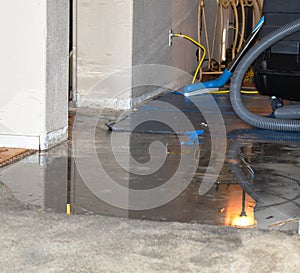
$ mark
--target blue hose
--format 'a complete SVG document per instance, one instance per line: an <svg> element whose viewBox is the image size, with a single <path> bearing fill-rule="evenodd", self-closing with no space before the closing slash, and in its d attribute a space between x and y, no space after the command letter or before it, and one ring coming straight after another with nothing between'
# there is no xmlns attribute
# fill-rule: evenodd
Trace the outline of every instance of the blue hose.
<svg viewBox="0 0 300 273"><path fill-rule="evenodd" d="M199 90L204 89L219 88L224 86L229 80L232 75L232 73L226 68L223 72L221 76L214 80L204 82L200 82L195 84L191 84L184 87L184 93L190 93Z"/></svg>
<svg viewBox="0 0 300 273"><path fill-rule="evenodd" d="M209 89L217 89L222 87L229 81L236 66L237 65L244 54L253 41L264 23L264 16L262 16L262 17L252 31L250 36L249 36L245 42L243 47L237 55L232 62L229 67L224 70L221 76L214 80L188 85L184 87L184 94L188 94L199 90L203 90L204 92L202 93L205 93L205 89L208 93Z"/></svg>

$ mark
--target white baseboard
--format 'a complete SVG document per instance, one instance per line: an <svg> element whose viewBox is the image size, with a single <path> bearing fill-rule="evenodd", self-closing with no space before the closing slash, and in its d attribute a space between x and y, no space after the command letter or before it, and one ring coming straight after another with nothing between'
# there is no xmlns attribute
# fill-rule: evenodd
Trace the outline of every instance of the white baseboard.
<svg viewBox="0 0 300 273"><path fill-rule="evenodd" d="M39 137L40 139L39 149L42 150L46 150L68 139L68 126L64 126L66 127L60 129L43 134Z"/></svg>
<svg viewBox="0 0 300 273"><path fill-rule="evenodd" d="M46 150L68 139L68 126L65 126L67 127L43 134L39 136L31 136L9 135L0 135L0 147L13 148L21 148L37 150Z"/></svg>
<svg viewBox="0 0 300 273"><path fill-rule="evenodd" d="M138 97L132 98L118 98L110 99L112 98L90 99L86 98L79 95L77 95L77 103L76 107L88 107L97 109L101 109L124 110L128 110L135 106L140 104L152 98L157 96L162 93L167 89L163 88L158 88L152 92L146 93Z"/></svg>
<svg viewBox="0 0 300 273"><path fill-rule="evenodd" d="M0 135L0 147L13 148L19 148L32 149L39 150L40 142L39 136L28 136L8 135Z"/></svg>
<svg viewBox="0 0 300 273"><path fill-rule="evenodd" d="M77 95L77 107L86 107L98 109L104 109L123 110L127 110L131 108L132 103L132 99L130 98L118 98L110 99L112 98L90 99L86 98L79 95Z"/></svg>
<svg viewBox="0 0 300 273"><path fill-rule="evenodd" d="M148 100L152 99L160 95L167 90L164 88L158 88L154 90L154 91L146 93L140 96L136 97L132 99L132 104L131 102L132 107L139 105L147 101Z"/></svg>

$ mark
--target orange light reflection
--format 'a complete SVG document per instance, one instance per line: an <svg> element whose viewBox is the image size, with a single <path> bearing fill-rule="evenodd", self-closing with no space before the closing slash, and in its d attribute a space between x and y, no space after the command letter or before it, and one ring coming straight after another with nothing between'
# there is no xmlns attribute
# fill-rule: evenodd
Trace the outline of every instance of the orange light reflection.
<svg viewBox="0 0 300 273"><path fill-rule="evenodd" d="M230 185L227 191L228 197L228 201L227 205L225 209L226 216L225 225L227 226L231 226L239 228L246 228L255 227L256 223L254 216L254 209L256 204L255 200L251 198L247 193L245 196L245 208L246 216L241 216L242 206L242 198L243 192L242 188L238 185Z"/></svg>

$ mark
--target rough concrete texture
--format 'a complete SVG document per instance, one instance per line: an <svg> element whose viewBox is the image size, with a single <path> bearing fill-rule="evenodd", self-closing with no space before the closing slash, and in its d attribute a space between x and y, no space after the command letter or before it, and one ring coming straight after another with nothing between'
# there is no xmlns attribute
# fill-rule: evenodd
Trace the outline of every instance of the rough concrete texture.
<svg viewBox="0 0 300 273"><path fill-rule="evenodd" d="M196 53L197 47L188 41L178 38L174 38L172 47L169 47L168 42L169 29L171 29L176 33L183 33L197 39L197 24L198 0L189 0L185 1L177 0L151 1L144 0L133 2L133 46L132 65L153 64L159 64L178 68L185 72L193 74L197 66L197 62ZM138 82L142 79L149 82L153 82L152 78L155 77L155 70L149 73L145 73L141 77L141 71L133 71L132 79L134 87L132 93L134 100L138 102L139 97L145 98L155 96L157 91L157 87L149 86L136 87L134 83Z"/></svg>
<svg viewBox="0 0 300 273"><path fill-rule="evenodd" d="M0 217L1 221L0 232L0 272L7 272L299 272L300 264L300 237L276 232L266 232L254 230L240 230L191 224L150 222L98 216L70 216L48 212L41 212L34 208L26 208L15 199L7 188L0 183Z"/></svg>
<svg viewBox="0 0 300 273"><path fill-rule="evenodd" d="M68 92L69 62L69 0L47 0L47 67L46 71L47 75L46 78L47 82L46 103L46 115L45 119L47 132L51 132L55 130L58 130L67 126L68 118Z"/></svg>

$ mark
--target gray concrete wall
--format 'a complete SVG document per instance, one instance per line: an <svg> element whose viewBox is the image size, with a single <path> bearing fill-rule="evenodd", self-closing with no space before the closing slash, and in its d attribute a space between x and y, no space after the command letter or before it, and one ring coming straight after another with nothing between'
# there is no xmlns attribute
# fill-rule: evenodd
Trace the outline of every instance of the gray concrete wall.
<svg viewBox="0 0 300 273"><path fill-rule="evenodd" d="M168 31L172 28L174 32L183 33L197 39L197 22L198 0L134 0L133 36L133 65L150 64L160 64L175 67L192 74L195 70L197 65L196 60L196 53L197 47L185 40L178 38L174 38L172 47L168 47ZM157 87L133 88L133 97L137 99L137 103L139 97L146 98L156 94ZM133 83L137 80L135 77L140 77L140 75L133 74ZM145 77L151 78L152 75L145 75Z"/></svg>
<svg viewBox="0 0 300 273"><path fill-rule="evenodd" d="M69 0L48 0L47 3L47 60L47 76L46 80L47 82L46 105L47 109L46 114L46 130L49 132L63 128L67 125L68 115L68 94L69 48Z"/></svg>

